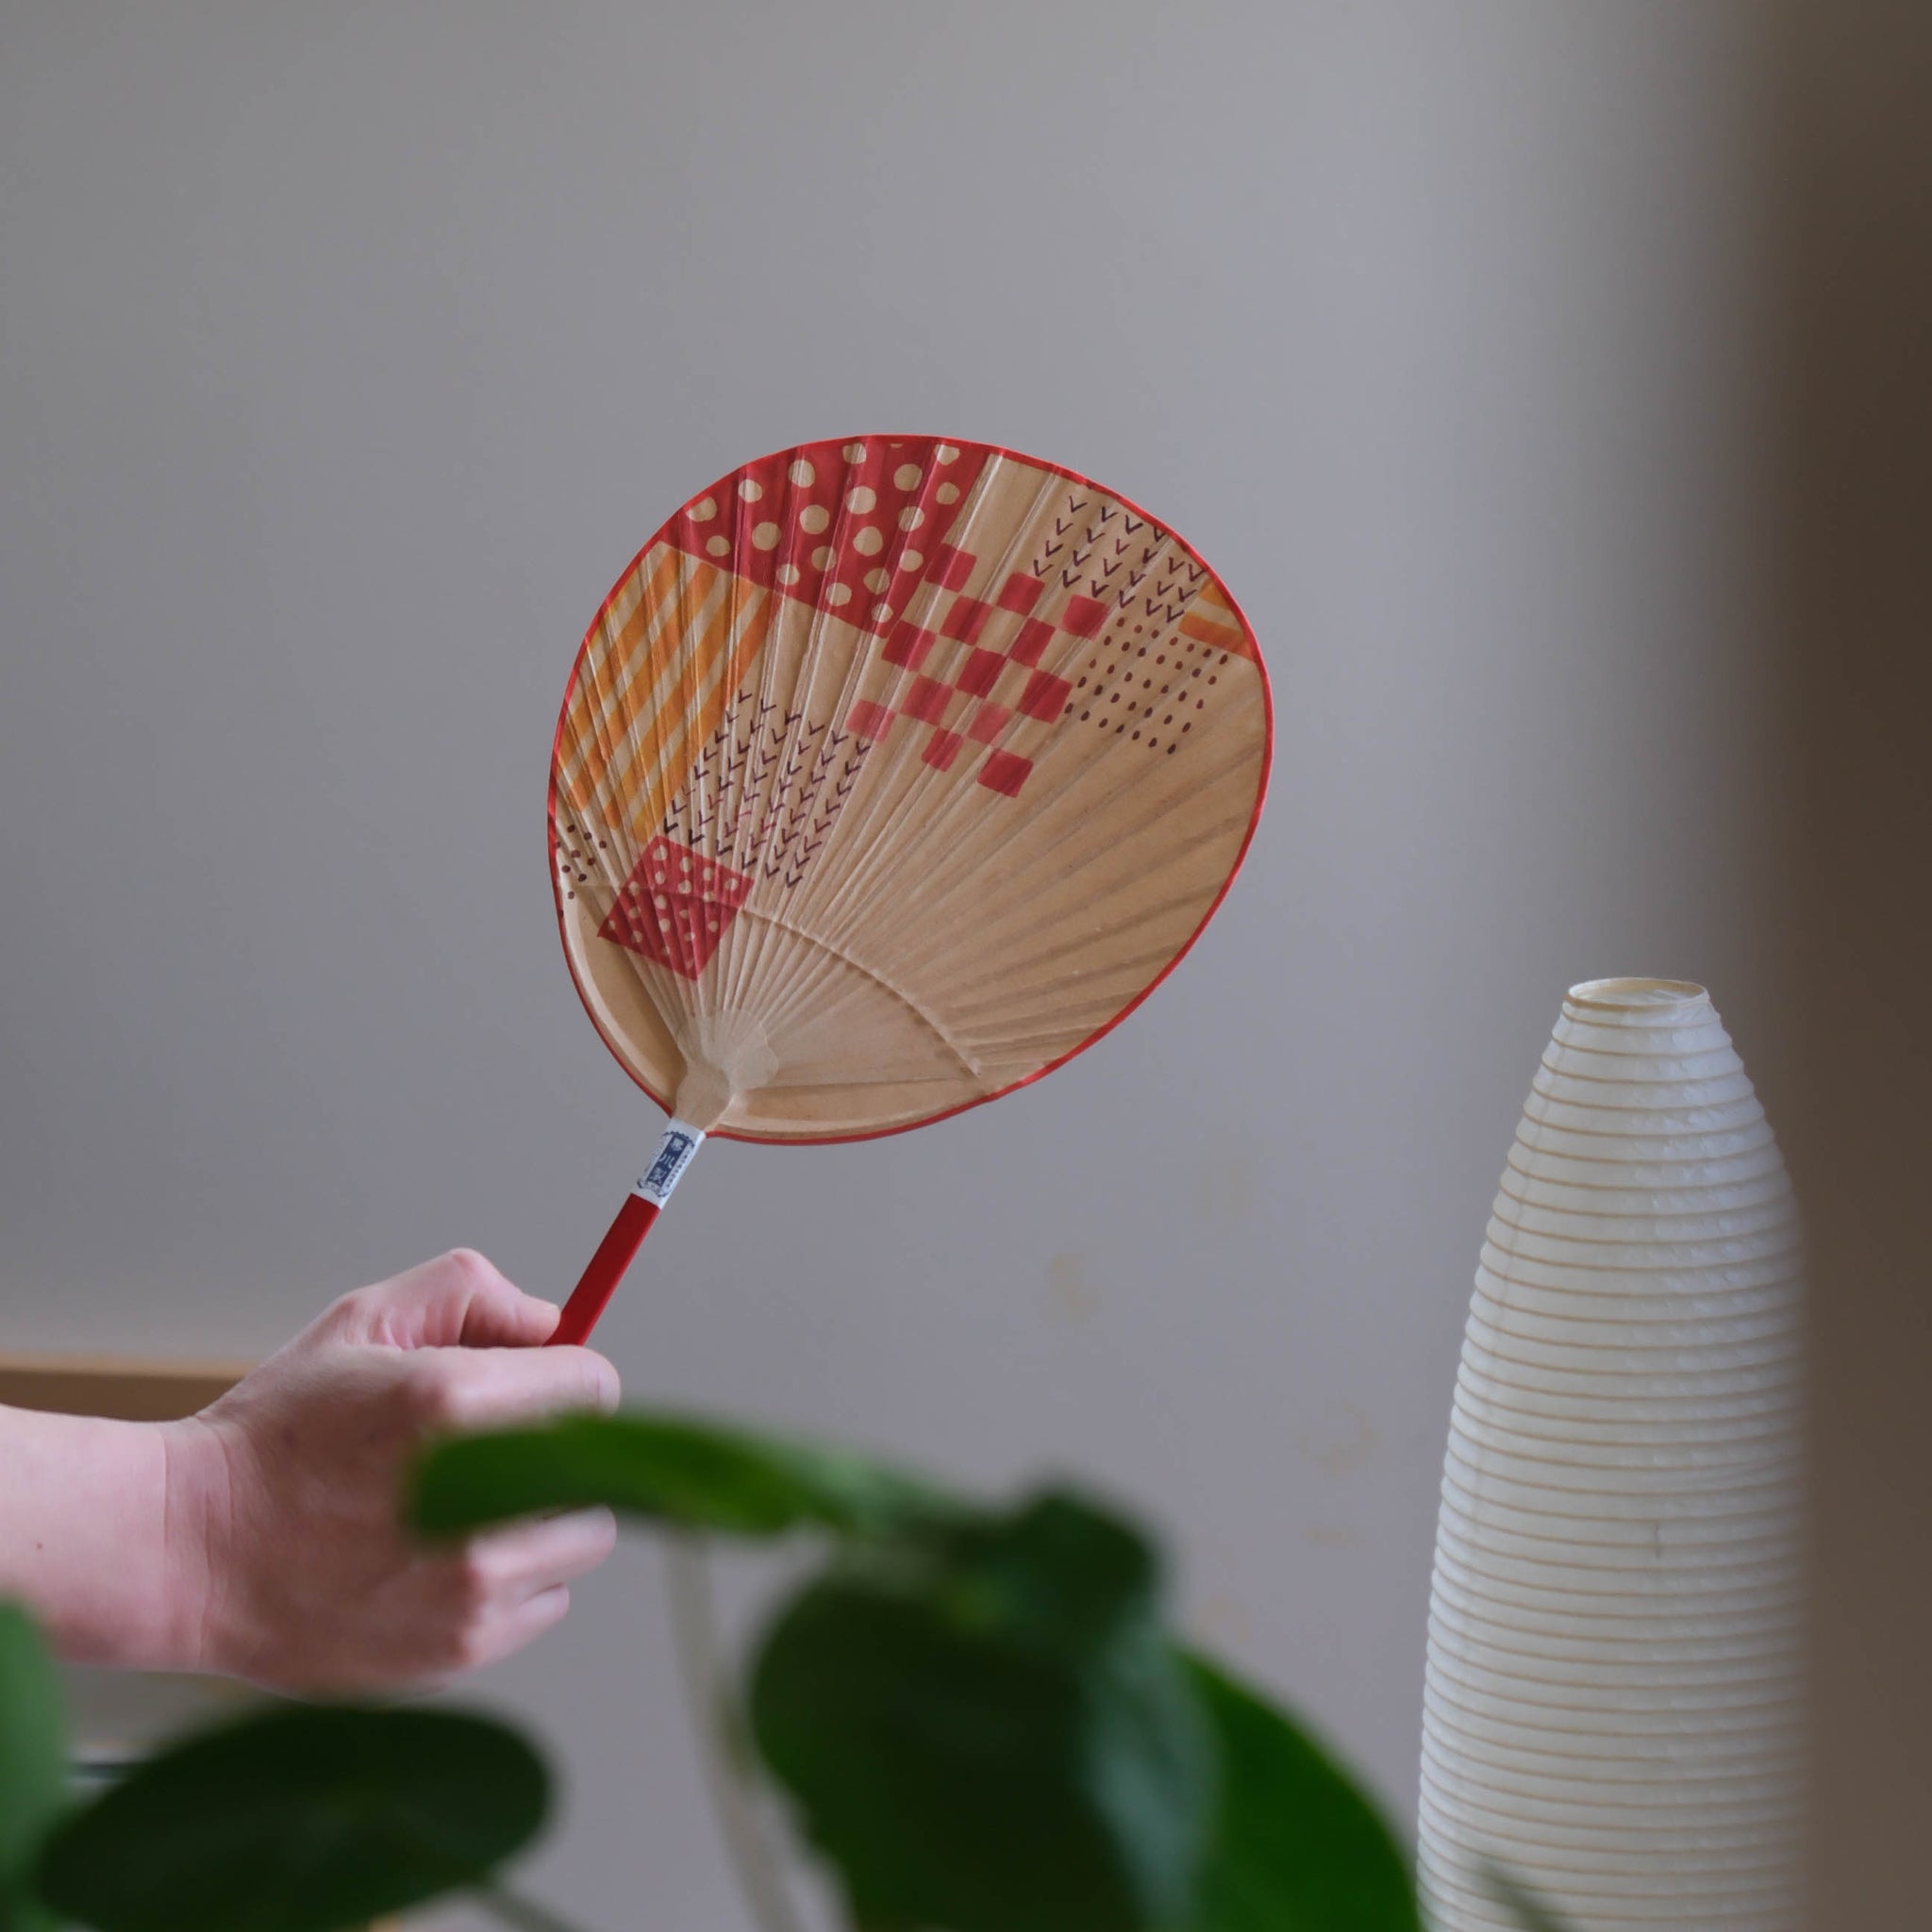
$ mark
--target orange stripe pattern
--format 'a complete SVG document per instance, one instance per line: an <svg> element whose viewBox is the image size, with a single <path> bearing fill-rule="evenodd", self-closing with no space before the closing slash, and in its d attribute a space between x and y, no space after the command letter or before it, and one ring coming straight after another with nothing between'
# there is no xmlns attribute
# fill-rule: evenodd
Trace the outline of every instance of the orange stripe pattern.
<svg viewBox="0 0 1932 1932"><path fill-rule="evenodd" d="M647 553L616 590L586 639L557 750L558 792L576 811L643 840L661 823L670 800L686 785L697 757L767 639L772 616L771 593L733 574L658 543Z"/></svg>
<svg viewBox="0 0 1932 1932"><path fill-rule="evenodd" d="M1219 593L1211 578L1202 588L1177 627L1181 635L1207 647L1251 658L1257 656L1254 645L1235 611Z"/></svg>

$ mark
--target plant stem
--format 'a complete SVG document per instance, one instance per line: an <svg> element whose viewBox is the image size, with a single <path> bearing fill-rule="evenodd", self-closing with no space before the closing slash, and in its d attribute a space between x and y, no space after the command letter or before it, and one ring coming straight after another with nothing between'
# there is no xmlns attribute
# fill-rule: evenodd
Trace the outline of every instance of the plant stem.
<svg viewBox="0 0 1932 1932"><path fill-rule="evenodd" d="M581 1928L560 1918L542 1906L517 1893L496 1881L487 1881L473 1888L476 1898L501 1920L524 1932L583 1932Z"/></svg>
<svg viewBox="0 0 1932 1932"><path fill-rule="evenodd" d="M725 1732L738 1723L735 1702L724 1689L716 1617L704 1540L694 1534L674 1534L665 1537L665 1574L675 1647L709 1793L730 1860L756 1924L765 1932L804 1932L743 1773Z"/></svg>

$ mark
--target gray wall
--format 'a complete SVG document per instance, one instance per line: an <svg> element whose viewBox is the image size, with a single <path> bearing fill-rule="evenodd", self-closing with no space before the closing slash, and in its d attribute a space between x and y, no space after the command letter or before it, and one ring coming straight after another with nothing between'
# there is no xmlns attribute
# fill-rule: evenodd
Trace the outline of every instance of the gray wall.
<svg viewBox="0 0 1932 1932"><path fill-rule="evenodd" d="M922 1134L847 1149L708 1153L600 1334L632 1391L852 1435L991 1484L1071 1468L1139 1499L1179 1541L1190 1620L1310 1711L1407 1813L1413 1794L1425 1599L1441 1445L1473 1260L1517 1107L1566 983L1621 971L1705 978L1776 1110L1763 836L1785 809L1756 651L1767 619L1760 13L1740 7L1148 5L12 7L0 24L0 1269L8 1346L261 1351L339 1291L463 1241L541 1291L566 1290L654 1136L654 1119L583 1020L557 947L540 831L549 733L576 638L637 543L690 490L785 441L894 425L1010 442L1092 472L1197 540L1244 603L1269 652L1280 713L1274 791L1242 882L1185 968L1120 1032L1041 1087ZM574 1814L542 1883L606 1924L737 1923L683 1739L647 1551L582 1588L572 1625L477 1688L537 1717L576 1775Z"/></svg>

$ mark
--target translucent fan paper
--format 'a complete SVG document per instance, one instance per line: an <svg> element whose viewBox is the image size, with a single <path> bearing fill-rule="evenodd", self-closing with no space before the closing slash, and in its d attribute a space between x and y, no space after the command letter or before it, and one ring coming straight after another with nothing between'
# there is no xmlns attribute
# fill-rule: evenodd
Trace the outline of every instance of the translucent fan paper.
<svg viewBox="0 0 1932 1932"><path fill-rule="evenodd" d="M984 444L869 436L778 451L721 479L678 509L625 571L584 639L558 723L549 804L552 868L565 948L585 1005L618 1059L656 1099L692 1124L764 1141L843 1138L908 1127L994 1096L1048 1071L1107 1030L1166 974L1213 912L1246 848L1259 813L1271 745L1268 686L1253 633L1218 579L1188 544L1124 499L1068 472Z"/></svg>

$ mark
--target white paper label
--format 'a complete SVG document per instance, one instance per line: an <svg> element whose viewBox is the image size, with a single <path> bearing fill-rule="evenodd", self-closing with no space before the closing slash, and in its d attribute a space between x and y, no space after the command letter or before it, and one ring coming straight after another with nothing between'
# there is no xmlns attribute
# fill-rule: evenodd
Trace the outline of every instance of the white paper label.
<svg viewBox="0 0 1932 1932"><path fill-rule="evenodd" d="M634 1192L661 1209L705 1138L703 1131L674 1118L667 1126L653 1163L634 1188Z"/></svg>

